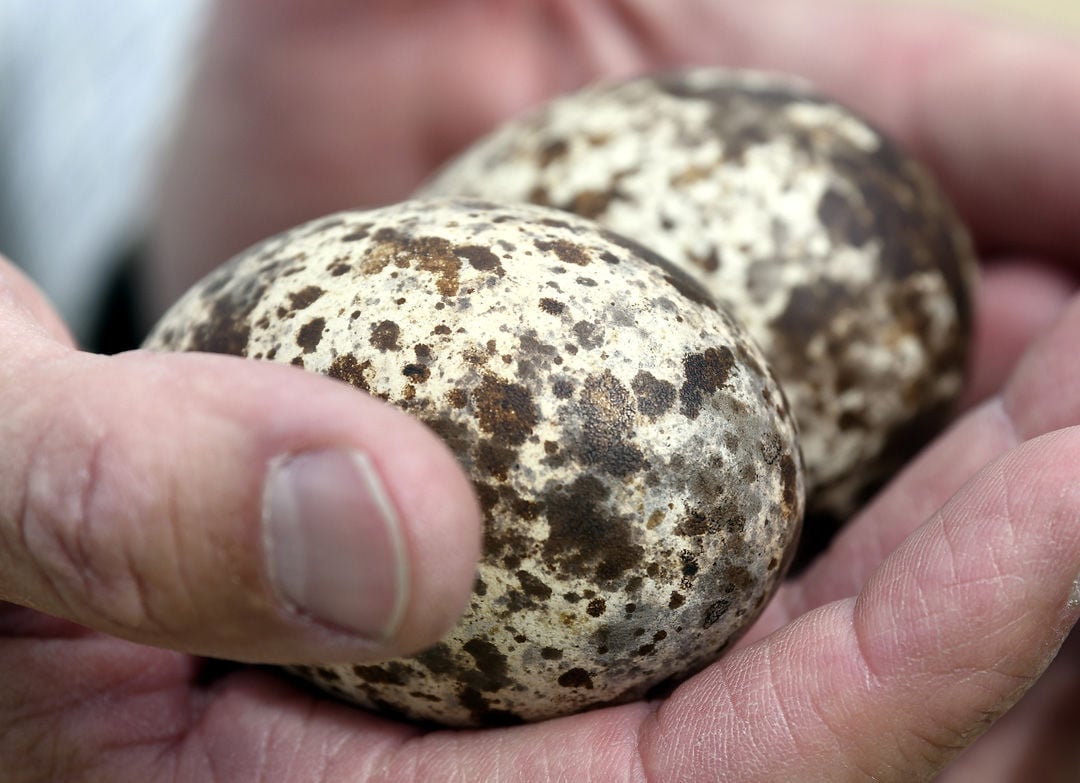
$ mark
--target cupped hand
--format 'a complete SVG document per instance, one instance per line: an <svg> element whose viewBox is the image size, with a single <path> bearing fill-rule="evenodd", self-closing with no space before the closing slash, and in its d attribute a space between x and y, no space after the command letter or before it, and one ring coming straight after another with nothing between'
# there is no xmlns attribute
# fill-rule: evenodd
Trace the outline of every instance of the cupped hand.
<svg viewBox="0 0 1080 783"><path fill-rule="evenodd" d="M512 111L593 78L689 62L779 68L801 73L869 115L936 168L971 224L987 261L966 414L885 490L809 571L786 585L739 647L660 702L626 705L530 726L475 732L427 732L330 702L260 669L221 670L200 659L114 637L221 656L253 638L314 653L316 644L271 602L247 552L258 551L262 481L273 456L330 442L367 450L404 519L419 507L446 514L450 495L435 496L421 469L373 450L366 416L384 415L316 380L262 366L235 373L235 360L130 355L110 367L57 346L21 354L28 412L52 413L46 424L25 432L32 478L0 496L20 498L34 485L46 512L16 503L2 508L26 562L3 555L23 603L93 626L96 632L9 607L0 618L0 760L17 759L15 780L663 780L920 780L1064 780L1080 763L1073 755L1080 656L1073 639L1054 659L1080 611L1080 370L1072 360L1080 319L1073 283L1080 243L1080 158L1072 142L1080 133L1080 53L1075 46L944 15L772 0L757 3L542 0L371 3L222 1L166 186L157 248L172 270L157 277L167 299L237 247L313 214L401 198L446 154ZM47 341L39 321L20 309L14 332ZM51 462L49 445L84 445L83 460ZM258 406L221 390L228 383L270 395ZM304 412L309 384L335 415ZM60 523L37 539L22 533L36 518ZM225 645L213 618L242 616ZM5 479L27 472L7 448ZM162 544L147 521L157 517L175 541ZM65 397L57 377L91 392ZM92 565L80 586L64 582L82 572L66 564Z"/></svg>

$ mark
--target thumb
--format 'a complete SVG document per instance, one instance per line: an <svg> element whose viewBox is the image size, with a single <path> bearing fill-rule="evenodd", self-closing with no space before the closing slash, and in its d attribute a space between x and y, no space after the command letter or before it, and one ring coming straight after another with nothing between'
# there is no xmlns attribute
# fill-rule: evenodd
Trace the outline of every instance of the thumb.
<svg viewBox="0 0 1080 783"><path fill-rule="evenodd" d="M470 593L479 547L479 513L466 478L442 442L409 416L350 387L294 369L221 356L135 352L108 358L78 353L18 324L28 309L0 309L0 429L5 447L0 458L0 597L133 641L199 654L256 662L324 662L373 659L412 652L433 642L456 621Z"/></svg>

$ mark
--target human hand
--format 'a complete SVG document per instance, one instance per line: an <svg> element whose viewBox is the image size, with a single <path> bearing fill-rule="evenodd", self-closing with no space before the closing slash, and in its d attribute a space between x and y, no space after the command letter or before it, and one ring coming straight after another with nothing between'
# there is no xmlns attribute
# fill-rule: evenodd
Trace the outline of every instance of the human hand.
<svg viewBox="0 0 1080 783"><path fill-rule="evenodd" d="M286 367L248 363L234 357L133 352L109 358L78 352L57 316L25 277L0 257L0 570L0 777L5 783L28 780L123 779L101 771L127 743L139 743L198 712L202 693L195 686L213 656L259 663L383 658L416 651L434 642L457 621L472 589L479 544L479 513L467 480L443 443L407 416L342 384Z"/></svg>
<svg viewBox="0 0 1080 783"><path fill-rule="evenodd" d="M427 733L320 699L256 669L202 678L196 660L86 632L68 639L36 615L0 648L5 671L20 671L14 706L0 708L16 730L0 733L0 759L25 758L57 777L123 780L181 779L396 780L550 779L771 780L924 779L939 771L1038 680L1077 615L1067 603L1080 567L1080 501L1074 467L1080 454L1080 373L1069 364L1080 323L1069 263L1077 262L1080 159L1070 143L1080 129L1080 94L1067 78L1080 64L1076 50L937 15L903 14L797 2L711 3L573 2L401 3L257 3L235 0L223 6L203 81L207 103L195 103L183 172L203 205L173 203L174 236L209 259L313 213L401 198L447 152L516 107L598 76L691 61L779 67L799 71L871 116L934 165L957 199L988 256L967 415L906 471L806 574L786 585L741 646L660 703L634 704L525 727L481 732ZM1027 698L945 774L980 780L1030 779L1031 763L1064 764L1073 739L1044 729L1075 702L1077 652L1067 649ZM442 47L464 59L420 62L399 42L430 28L414 47ZM381 94L412 95L372 111L342 96ZM386 176L360 176L380 162ZM374 65L389 61L401 69L390 74ZM311 108L300 116L292 109L300 98ZM536 14L551 23L536 36Z"/></svg>

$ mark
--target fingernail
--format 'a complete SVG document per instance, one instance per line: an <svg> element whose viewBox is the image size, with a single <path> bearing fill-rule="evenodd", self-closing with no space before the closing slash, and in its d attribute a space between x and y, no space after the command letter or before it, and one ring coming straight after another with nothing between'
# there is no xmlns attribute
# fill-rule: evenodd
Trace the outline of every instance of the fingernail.
<svg viewBox="0 0 1080 783"><path fill-rule="evenodd" d="M371 640L383 640L395 633L407 603L408 567L398 515L369 458L361 452L326 450L282 457L271 463L263 500L263 540L269 575L280 600L290 609L322 623Z"/></svg>

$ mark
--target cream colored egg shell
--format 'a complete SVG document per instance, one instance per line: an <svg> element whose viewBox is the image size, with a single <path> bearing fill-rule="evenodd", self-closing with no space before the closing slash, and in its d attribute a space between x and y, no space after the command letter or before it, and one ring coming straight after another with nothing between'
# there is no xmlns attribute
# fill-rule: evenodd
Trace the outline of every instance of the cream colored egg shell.
<svg viewBox="0 0 1080 783"><path fill-rule="evenodd" d="M469 610L447 639L416 656L374 665L302 667L296 670L336 695L390 714L451 725L488 725L540 719L637 698L699 670L735 640L763 608L789 563L802 514L802 475L792 419L755 346L694 282L646 250L573 216L546 209L465 201L409 203L368 212L347 212L316 221L258 245L196 286L163 318L146 344L150 349L222 351L297 365L353 384L416 415L447 441L471 476L485 515L484 552Z"/></svg>
<svg viewBox="0 0 1080 783"><path fill-rule="evenodd" d="M850 515L872 490L946 422L964 377L976 264L968 236L929 174L866 122L793 77L719 69L697 69L593 87L557 99L481 140L448 165L419 192L425 195L466 194L502 201L526 201L550 205L589 217L647 246L693 275L747 327L778 375L796 415L806 467L810 510L841 519Z"/></svg>

